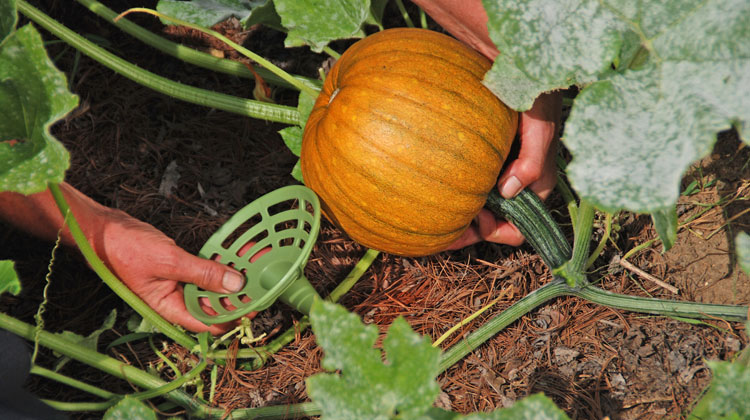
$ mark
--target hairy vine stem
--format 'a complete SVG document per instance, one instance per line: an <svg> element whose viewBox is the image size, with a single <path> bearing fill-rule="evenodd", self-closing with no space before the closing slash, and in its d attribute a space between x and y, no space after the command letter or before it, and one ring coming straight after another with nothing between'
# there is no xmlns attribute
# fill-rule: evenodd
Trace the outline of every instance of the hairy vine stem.
<svg viewBox="0 0 750 420"><path fill-rule="evenodd" d="M750 315L748 306L711 304L639 297L613 293L590 284L583 273L586 263L594 211L593 206L583 201L578 209L578 215L575 226L575 245L571 259L561 263L559 256L570 255L570 246L559 243L559 238L564 236L557 225L548 214L542 214L539 218L523 217L523 212L514 211L516 206L527 206L532 203L537 212L543 209L543 205L533 192L525 190L514 198L507 200L492 192L488 201L488 207L499 212L515 224L554 272L566 274L566 278L556 275L551 282L527 295L507 309L491 319L470 334L463 340L445 351L442 356L440 366L442 371L446 370L510 324L549 300L564 296L575 296L605 306L636 312L696 319L723 319L729 321L746 322ZM539 238L555 238L549 241L539 240Z"/></svg>

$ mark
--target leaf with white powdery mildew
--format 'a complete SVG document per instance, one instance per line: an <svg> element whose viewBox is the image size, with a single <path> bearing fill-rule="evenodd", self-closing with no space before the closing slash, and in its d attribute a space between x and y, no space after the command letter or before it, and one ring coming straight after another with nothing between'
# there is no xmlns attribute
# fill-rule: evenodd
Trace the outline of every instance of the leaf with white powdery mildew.
<svg viewBox="0 0 750 420"><path fill-rule="evenodd" d="M0 45L0 107L3 111L0 117L0 191L12 191L28 194L43 191L49 182L59 183L63 180L65 171L69 165L69 155L63 145L50 134L50 126L77 105L78 98L68 91L66 78L48 58L39 33L29 24L11 33Z"/></svg>
<svg viewBox="0 0 750 420"><path fill-rule="evenodd" d="M368 19L372 19L370 9L370 0L326 0L310 1L288 0L275 0L274 4L283 26L289 31L284 44L288 47L304 45L309 45L314 51L319 52L332 40L351 38L359 38L364 36L362 26Z"/></svg>
<svg viewBox="0 0 750 420"><path fill-rule="evenodd" d="M342 370L341 374L317 374L307 379L308 393L321 409L322 417L327 420L339 419L344 420L370 418L389 419L398 414L399 419L414 419L423 418L441 391L435 379L439 371L440 350L432 347L428 340L414 333L403 318L398 318L391 326L383 342L387 363L382 362L381 351L373 347L378 337L378 328L372 325L364 326L356 314L349 313L341 306L326 302L317 301L313 306L310 317L317 342L326 352L322 364L326 370Z"/></svg>
<svg viewBox="0 0 750 420"><path fill-rule="evenodd" d="M486 77L485 84L507 104L516 110L525 110L530 108L535 98L542 92L596 80L600 75L609 71L610 65L619 52L623 41L624 25L610 9L597 0L565 0L553 2L542 0L483 0L489 19L488 26L490 37L497 46L501 54Z"/></svg>
<svg viewBox="0 0 750 420"><path fill-rule="evenodd" d="M740 0L697 2L691 7L683 2L674 2L653 10L644 4L642 9L622 11L627 16L639 16L631 22L646 36L654 34L642 41L652 49L647 61L637 70L630 70L586 87L576 100L566 124L564 139L574 158L567 169L571 182L581 196L608 210L625 209L636 212L651 213L675 206L679 193L679 184L683 173L691 163L710 152L716 139L716 133L735 124L741 129L750 117L750 3Z"/></svg>

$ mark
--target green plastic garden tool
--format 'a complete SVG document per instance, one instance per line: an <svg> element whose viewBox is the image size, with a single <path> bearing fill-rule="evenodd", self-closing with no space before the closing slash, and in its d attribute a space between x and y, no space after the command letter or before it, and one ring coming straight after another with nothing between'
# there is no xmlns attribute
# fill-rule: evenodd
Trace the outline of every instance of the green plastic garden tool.
<svg viewBox="0 0 750 420"><path fill-rule="evenodd" d="M239 292L228 294L206 291L193 284L186 284L184 290L185 303L190 314L207 325L231 321L252 312L266 309L278 299L307 315L313 302L319 296L304 275L303 270L317 237L320 226L320 206L318 198L312 190L300 185L292 185L275 190L250 203L235 214L210 237L199 252L199 256L215 260L232 267L244 274L246 281L244 286Z"/></svg>

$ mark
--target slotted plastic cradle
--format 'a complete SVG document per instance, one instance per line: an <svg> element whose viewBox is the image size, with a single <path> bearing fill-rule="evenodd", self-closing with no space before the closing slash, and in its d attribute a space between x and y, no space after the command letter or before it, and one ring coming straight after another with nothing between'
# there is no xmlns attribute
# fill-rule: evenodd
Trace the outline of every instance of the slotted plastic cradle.
<svg viewBox="0 0 750 420"><path fill-rule="evenodd" d="M238 293L226 294L207 291L192 284L186 284L184 290L185 302L188 310L196 318L208 325L231 321L251 312L265 310L278 299L307 315L313 302L319 296L302 273L317 237L320 226L320 206L318 198L311 189L298 185L292 185L272 191L242 208L212 235L199 252L200 257L216 260L232 267L244 274L246 279L245 286Z"/></svg>

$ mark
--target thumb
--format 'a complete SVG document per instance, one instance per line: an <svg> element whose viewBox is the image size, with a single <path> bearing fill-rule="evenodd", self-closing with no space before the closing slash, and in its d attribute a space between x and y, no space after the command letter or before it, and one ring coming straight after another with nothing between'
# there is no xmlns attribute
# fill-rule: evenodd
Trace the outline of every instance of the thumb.
<svg viewBox="0 0 750 420"><path fill-rule="evenodd" d="M180 263L179 267L175 267L169 279L188 283L192 283L205 290L221 293L235 293L241 290L245 284L245 278L241 273L227 266L215 261L201 258L182 250L183 255L177 259Z"/></svg>

